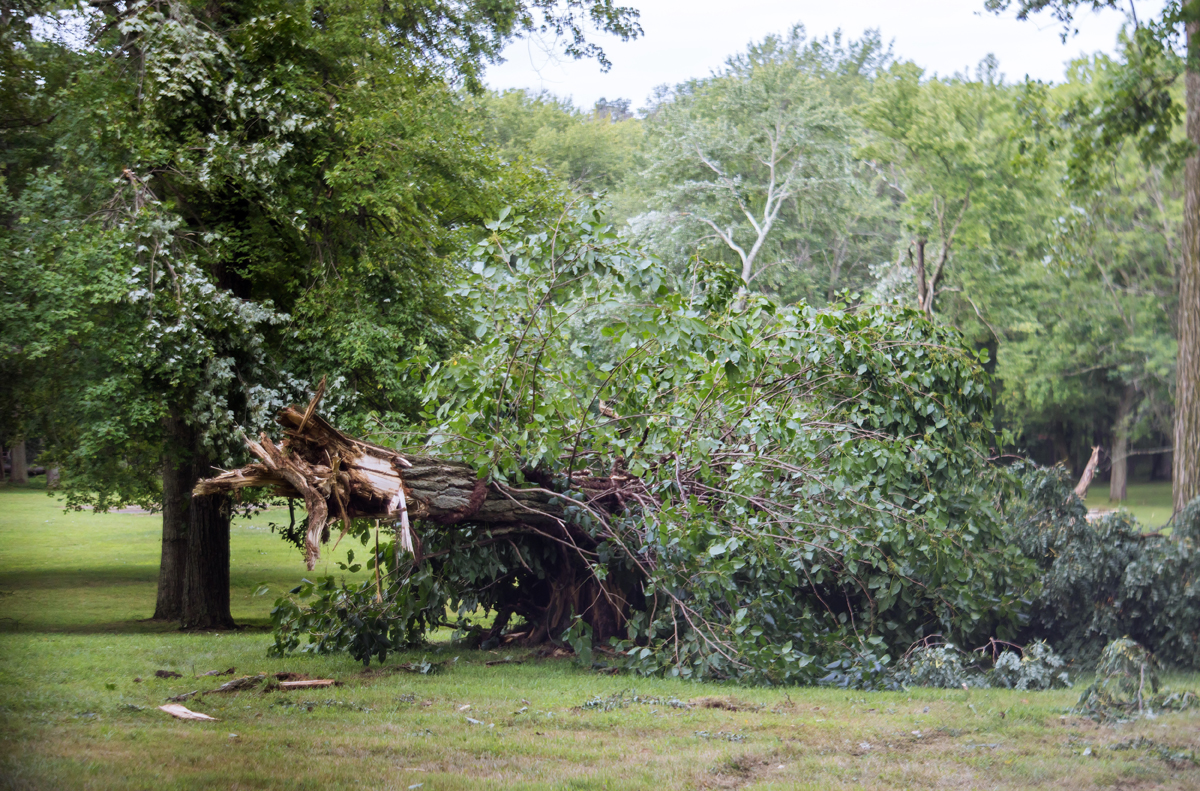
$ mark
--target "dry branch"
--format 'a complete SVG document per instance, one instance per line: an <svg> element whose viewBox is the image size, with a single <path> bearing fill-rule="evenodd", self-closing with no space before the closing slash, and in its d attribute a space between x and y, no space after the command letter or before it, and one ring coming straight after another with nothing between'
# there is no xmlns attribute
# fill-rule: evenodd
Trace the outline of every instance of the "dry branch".
<svg viewBox="0 0 1200 791"><path fill-rule="evenodd" d="M1093 446L1092 453L1090 459L1077 485L1074 490L1075 494L1081 499L1085 498L1089 487L1094 477L1099 461L1100 446Z"/></svg>

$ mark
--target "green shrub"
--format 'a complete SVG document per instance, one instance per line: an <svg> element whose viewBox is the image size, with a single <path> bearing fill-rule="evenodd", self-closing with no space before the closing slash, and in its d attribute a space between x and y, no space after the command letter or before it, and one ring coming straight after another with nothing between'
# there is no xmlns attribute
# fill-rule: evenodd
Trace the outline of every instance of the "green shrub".
<svg viewBox="0 0 1200 791"><path fill-rule="evenodd" d="M1018 546L1040 569L1040 592L1030 601L1028 636L1052 639L1067 658L1088 665L1096 664L1105 645L1125 636L1149 647L1165 664L1183 669L1200 669L1200 551L1196 548L1200 530L1200 497L1188 505L1173 521L1173 535L1143 534L1137 522L1124 510L1088 522L1085 507L1076 495L1064 469L1031 467L1018 469L1025 496L1009 504L1008 511Z"/></svg>
<svg viewBox="0 0 1200 791"><path fill-rule="evenodd" d="M1101 653L1096 681L1083 692L1073 712L1101 721L1128 719L1140 716L1147 712L1166 710L1180 710L1194 706L1197 700L1195 692L1160 692L1159 664L1154 654L1130 638L1121 638L1110 642Z"/></svg>
<svg viewBox="0 0 1200 791"><path fill-rule="evenodd" d="M988 659L981 648L969 654L949 643L919 645L908 652L898 664L893 678L904 686L944 688L987 688L996 687L1024 690L1041 690L1070 687L1069 674L1063 669L1066 663L1045 641L1036 641L1022 648L1004 650L997 656L991 668L987 667Z"/></svg>
<svg viewBox="0 0 1200 791"><path fill-rule="evenodd" d="M1003 651L996 660L989 677L992 686L1021 690L1043 690L1061 688L1068 688L1072 686L1068 672L1064 670L1066 663L1045 641L1038 640L1026 646L1021 653L1009 650Z"/></svg>

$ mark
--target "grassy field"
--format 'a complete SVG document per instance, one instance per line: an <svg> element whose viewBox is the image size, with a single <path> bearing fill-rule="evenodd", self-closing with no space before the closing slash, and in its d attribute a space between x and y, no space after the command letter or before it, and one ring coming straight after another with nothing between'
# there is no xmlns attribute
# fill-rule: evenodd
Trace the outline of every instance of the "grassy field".
<svg viewBox="0 0 1200 791"><path fill-rule="evenodd" d="M1109 487L1107 483L1095 483L1089 489L1085 502L1088 507L1100 509L1124 508L1131 512L1147 529L1156 529L1164 525L1173 513L1171 482L1154 482L1130 482L1127 486L1127 499L1119 503L1112 502L1108 499Z"/></svg>
<svg viewBox="0 0 1200 791"><path fill-rule="evenodd" d="M1172 714L1119 726L1102 726L1065 714L1078 693L936 690L872 694L824 689L762 689L605 675L576 667L569 659L541 659L523 652L470 652L442 643L367 669L343 657L267 658L266 618L273 595L305 574L299 555L266 529L267 518L235 525L233 537L234 614L250 627L237 632L181 634L143 621L153 607L158 521L154 516L63 514L43 492L0 489L0 706L0 789L639 789L652 788L855 789L1200 788L1200 770L1190 762L1170 763L1154 744L1173 752L1200 750L1200 711ZM340 680L341 686L322 690L207 693L226 679L198 675L233 667L237 675L286 672ZM168 696L199 690L185 705L218 718L217 722L180 722L156 709ZM423 659L449 662L437 675L399 672L395 663ZM264 580L274 591L265 597L252 595ZM1172 679L1172 684L1196 687L1197 677ZM158 669L181 674L176 678L157 678Z"/></svg>

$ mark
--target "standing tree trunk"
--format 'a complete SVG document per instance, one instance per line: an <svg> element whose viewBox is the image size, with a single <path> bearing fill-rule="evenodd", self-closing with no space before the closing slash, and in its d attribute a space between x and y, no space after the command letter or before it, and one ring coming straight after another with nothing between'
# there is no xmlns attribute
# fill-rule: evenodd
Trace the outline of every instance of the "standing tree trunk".
<svg viewBox="0 0 1200 791"><path fill-rule="evenodd" d="M187 558L183 589L183 611L181 620L183 628L206 629L226 629L235 627L230 611L230 524L231 502L227 494L192 495L188 511Z"/></svg>
<svg viewBox="0 0 1200 791"><path fill-rule="evenodd" d="M164 420L166 443L163 466L162 541L156 604L153 619L177 621L183 617L183 591L188 546L187 535L188 507L192 496L191 490L202 471L196 470L193 462L195 438L193 431L176 411L172 409L172 414Z"/></svg>
<svg viewBox="0 0 1200 791"><path fill-rule="evenodd" d="M1178 513L1190 500L1200 495L1200 153L1193 153L1186 161L1182 268L1180 275L1178 345L1174 438L1173 487L1173 507ZM1189 19L1186 24L1188 57L1185 81L1187 136L1194 145L1200 145L1200 0L1188 0L1185 10Z"/></svg>
<svg viewBox="0 0 1200 791"><path fill-rule="evenodd" d="M1131 384L1127 384L1124 389L1118 409L1117 417L1113 432L1112 461L1109 500L1115 502L1124 501L1127 497L1128 461L1129 440L1134 406L1136 397L1136 388Z"/></svg>
<svg viewBox="0 0 1200 791"><path fill-rule="evenodd" d="M931 319L930 309L927 308L927 293L929 289L927 278L925 255L926 240L920 237L916 242L916 250L915 271L918 308Z"/></svg>
<svg viewBox="0 0 1200 791"><path fill-rule="evenodd" d="M27 484L29 480L26 453L26 443L23 439L14 443L11 453L11 471L10 480L12 483Z"/></svg>

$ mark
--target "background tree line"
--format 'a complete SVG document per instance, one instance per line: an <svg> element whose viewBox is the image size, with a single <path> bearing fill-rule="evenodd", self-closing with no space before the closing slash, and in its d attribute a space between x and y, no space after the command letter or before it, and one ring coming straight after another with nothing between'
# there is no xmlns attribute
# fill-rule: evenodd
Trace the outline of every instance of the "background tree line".
<svg viewBox="0 0 1200 791"><path fill-rule="evenodd" d="M1010 450L1081 469L1093 445L1103 445L1114 500L1124 499L1129 463L1140 463L1140 477L1170 480L1184 177L1179 156L1147 156L1135 140L1114 139L1090 145L1082 162L1078 118L1109 95L1128 69L1120 59L1102 55L1074 61L1059 84L1007 79L994 59L986 57L972 74L934 75L890 52L879 32L810 40L799 27L753 44L714 75L662 90L636 117L609 116L603 106L584 113L559 97L515 91L482 97L490 138L516 161L538 162L574 189L605 190L620 221L682 277L702 278L705 270L726 267L749 289L820 306L845 298L867 302L899 301L960 329L980 348L988 348L996 375L1001 425L1014 432ZM1175 102L1183 100L1181 86L1171 86Z"/></svg>

